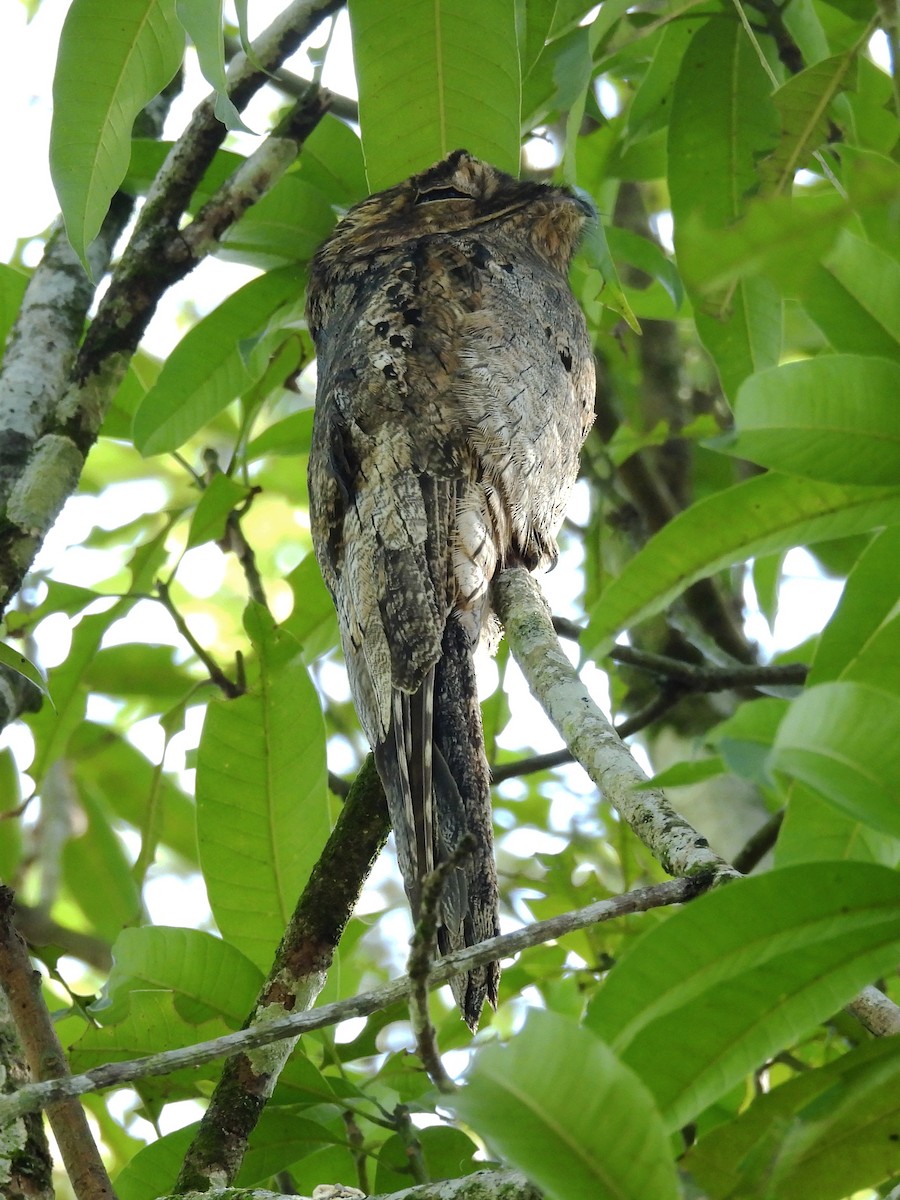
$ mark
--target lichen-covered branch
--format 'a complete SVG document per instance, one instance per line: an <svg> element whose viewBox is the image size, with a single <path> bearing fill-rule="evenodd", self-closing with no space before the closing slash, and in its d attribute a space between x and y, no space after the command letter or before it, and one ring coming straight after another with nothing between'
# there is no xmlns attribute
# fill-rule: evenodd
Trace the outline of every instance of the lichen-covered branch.
<svg viewBox="0 0 900 1200"><path fill-rule="evenodd" d="M136 1079L164 1075L229 1056L242 1054L315 1029L332 1026L352 1017L367 1016L407 999L409 986L406 977L378 989L308 1011L278 1017L252 1027L191 1046L123 1062L105 1064L79 1075L27 1086L7 1097L0 1097L0 1127L22 1115L48 1106L57 1100L120 1085ZM452 977L597 923L659 907L685 902L706 890L714 876L700 874L637 889L460 950L435 962L427 980L430 990L442 985ZM323 909L320 919L327 921L328 915Z"/></svg>
<svg viewBox="0 0 900 1200"><path fill-rule="evenodd" d="M311 1008L324 985L333 956L368 874L388 835L389 823L382 787L370 755L356 778L335 826L303 892L278 951L269 976L258 998L249 1024L259 1027ZM249 1137L297 1040L295 1036L230 1057L183 1163L175 1190L179 1192L229 1184L239 1169Z"/></svg>
<svg viewBox="0 0 900 1200"><path fill-rule="evenodd" d="M33 967L24 944L13 923L13 893L8 887L0 887L0 979L32 1077L38 1080L66 1075L68 1065L41 994L40 977ZM48 1117L77 1200L115 1200L113 1189L91 1134L84 1111L76 1099L65 1099L49 1108Z"/></svg>
<svg viewBox="0 0 900 1200"><path fill-rule="evenodd" d="M676 877L711 872L719 879L736 878L739 873L711 850L706 839L672 808L660 789L644 787L646 777L614 729L599 709L559 645L549 610L535 579L522 569L503 571L494 584L493 603L505 627L511 650L535 695L573 753L608 800L665 869Z"/></svg>
<svg viewBox="0 0 900 1200"><path fill-rule="evenodd" d="M858 996L845 1007L873 1036L895 1036L900 1034L900 1007L875 986L868 986L862 990Z"/></svg>
<svg viewBox="0 0 900 1200"><path fill-rule="evenodd" d="M397 1192L370 1196L367 1200L543 1200L544 1194L518 1172L507 1170L486 1170L456 1179L416 1185ZM230 1188L200 1193L188 1193L184 1200L310 1200L306 1197L286 1196L279 1193L260 1189L238 1189ZM315 1190L324 1200L331 1196L340 1200L341 1190L336 1187L331 1191L325 1184ZM349 1194L347 1190L343 1190L344 1196ZM167 1196L158 1200L170 1200Z"/></svg>

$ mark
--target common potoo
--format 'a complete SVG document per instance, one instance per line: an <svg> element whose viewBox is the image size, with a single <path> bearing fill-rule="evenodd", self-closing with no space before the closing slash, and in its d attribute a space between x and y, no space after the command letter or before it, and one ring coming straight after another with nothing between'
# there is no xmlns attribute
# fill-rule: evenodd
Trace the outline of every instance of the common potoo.
<svg viewBox="0 0 900 1200"><path fill-rule="evenodd" d="M585 322L567 282L568 266L591 207L566 189L517 180L458 150L427 170L351 208L313 259L308 294L308 320L318 353L318 387L309 476L312 531L318 561L336 607L352 691L386 791L405 886L416 918L423 878L450 855L468 830L477 848L447 879L440 904L438 944L443 954L498 933L498 899L487 766L472 656L479 639L491 623L490 584L497 571L506 566L547 567L557 558L556 538L593 414L594 368ZM496 1005L499 968L493 963L454 980L454 993L467 1023L475 1029L485 997Z"/></svg>

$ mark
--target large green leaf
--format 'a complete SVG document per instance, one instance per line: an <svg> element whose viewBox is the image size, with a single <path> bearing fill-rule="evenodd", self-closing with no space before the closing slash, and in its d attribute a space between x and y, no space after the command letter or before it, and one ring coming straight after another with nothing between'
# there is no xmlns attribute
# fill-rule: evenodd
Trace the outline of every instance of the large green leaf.
<svg viewBox="0 0 900 1200"><path fill-rule="evenodd" d="M21 305L28 282L28 276L23 272L5 264L0 264L0 356L4 351L7 337Z"/></svg>
<svg viewBox="0 0 900 1200"><path fill-rule="evenodd" d="M485 3L481 0L398 0L387 6L380 0L350 0L349 7L359 94L360 125L370 187L374 190L390 186L461 147L513 174L518 174L520 142L520 73L514 4Z"/></svg>
<svg viewBox="0 0 900 1200"><path fill-rule="evenodd" d="M791 705L779 729L768 763L771 770L803 781L846 814L896 838L900 835L900 695L865 684L835 681L809 688Z"/></svg>
<svg viewBox="0 0 900 1200"><path fill-rule="evenodd" d="M259 658L260 676L253 690L233 701L217 700L209 705L198 751L196 792L199 852L210 903L221 933L259 966L267 968L305 882L323 847L329 828L324 726L318 696L302 662L298 643L287 633L274 629L266 611L251 605L245 618Z"/></svg>
<svg viewBox="0 0 900 1200"><path fill-rule="evenodd" d="M817 358L794 362L752 375L741 386L735 406L736 435L721 447L738 456L779 471L845 484L891 485L900 480L900 420L897 413L900 394L900 364L884 359L850 355L822 355Z"/></svg>
<svg viewBox="0 0 900 1200"><path fill-rule="evenodd" d="M133 877L125 847L112 826L107 808L91 794L83 794L80 798L82 825L77 835L66 840L62 853L63 876L70 894L100 936L110 940L114 939L124 926L135 922L141 914L141 898ZM42 789L44 809L50 819L54 806L64 802L57 767L49 771Z"/></svg>
<svg viewBox="0 0 900 1200"><path fill-rule="evenodd" d="M897 573L900 560L900 528L890 527L878 534L859 558L848 578L837 609L820 637L807 681L809 686L835 679L853 680L896 691L898 687L897 664L900 660L900 598L897 586Z"/></svg>
<svg viewBox="0 0 900 1200"><path fill-rule="evenodd" d="M830 1016L881 971L892 968L900 951L900 876L884 867L856 862L807 864L739 880L696 900L644 934L613 969L588 1010L587 1023L644 1082L660 1105L667 1128L673 1131L694 1118L760 1064Z"/></svg>
<svg viewBox="0 0 900 1200"><path fill-rule="evenodd" d="M186 1020L197 1024L219 1015L233 1028L238 1028L248 1016L263 980L262 973L239 950L209 933L195 929L146 926L121 930L113 948L114 964L107 983L106 1002L92 1010L104 1025L115 1023L127 1013L128 994L135 990L167 990L174 994L175 1010Z"/></svg>
<svg viewBox="0 0 900 1200"><path fill-rule="evenodd" d="M896 867L900 861L900 840L876 830L866 823L849 816L802 783L794 779L787 790L786 810L774 851L775 863L779 868L809 862L837 861L848 859L881 864L888 867Z"/></svg>
<svg viewBox="0 0 900 1200"><path fill-rule="evenodd" d="M682 1164L696 1177L712 1200L836 1200L881 1183L900 1170L900 1138L896 1137L900 1115L900 1044L896 1038L882 1038L862 1044L829 1065L802 1074L760 1097L735 1121L719 1127L690 1151Z"/></svg>
<svg viewBox="0 0 900 1200"><path fill-rule="evenodd" d="M777 364L781 341L781 300L771 284L762 279L740 280L715 297L699 292L695 280L704 272L702 240L695 236L696 230L725 230L744 213L747 196L758 186L757 159L775 145L778 133L777 111L771 101L769 80L735 14L711 18L690 41L675 83L668 134L668 177L678 264L696 309L698 334L715 361L726 392L732 395L747 374Z"/></svg>
<svg viewBox="0 0 900 1200"><path fill-rule="evenodd" d="M748 480L704 499L680 514L655 535L612 581L590 611L590 625L583 644L587 653L598 654L622 630L663 610L693 582L750 557L813 542L865 532L882 525L900 524L900 488L849 487L771 473Z"/></svg>
<svg viewBox="0 0 900 1200"><path fill-rule="evenodd" d="M140 110L163 89L178 69L184 51L184 34L175 14L175 0L117 0L113 8L104 0L73 0L63 28L53 88L54 107L50 146L51 172L70 241L77 254L84 260L87 248L98 233L112 197L125 176L129 162L132 125Z"/></svg>
<svg viewBox="0 0 900 1200"><path fill-rule="evenodd" d="M247 356L241 353L241 343L259 332L278 309L301 294L302 281L293 267L270 272L246 284L200 321L187 333L169 357L156 383L148 391L135 414L133 430L135 445L145 456L176 450L255 381ZM266 364L259 362L257 375L261 374Z"/></svg>
<svg viewBox="0 0 900 1200"><path fill-rule="evenodd" d="M527 1174L552 1200L645 1200L673 1200L680 1192L662 1121L644 1084L594 1034L557 1014L536 1010L530 1012L525 1027L509 1045L489 1044L476 1054L464 1088L443 1102L457 1112L507 1160Z"/></svg>

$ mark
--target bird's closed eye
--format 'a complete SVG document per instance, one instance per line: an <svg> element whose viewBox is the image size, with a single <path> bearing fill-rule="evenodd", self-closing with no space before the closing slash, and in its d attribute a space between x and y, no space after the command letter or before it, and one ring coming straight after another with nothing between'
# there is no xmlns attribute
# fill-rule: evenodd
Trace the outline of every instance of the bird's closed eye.
<svg viewBox="0 0 900 1200"><path fill-rule="evenodd" d="M420 204L438 201L453 200L471 200L472 197L461 191L449 185L442 187L438 187L424 191L418 193L414 202L416 205Z"/></svg>

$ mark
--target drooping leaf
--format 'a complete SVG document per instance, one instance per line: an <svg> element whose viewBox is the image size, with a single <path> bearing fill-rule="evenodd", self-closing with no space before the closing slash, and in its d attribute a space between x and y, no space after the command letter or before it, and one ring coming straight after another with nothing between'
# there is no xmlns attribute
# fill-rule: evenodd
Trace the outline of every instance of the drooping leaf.
<svg viewBox="0 0 900 1200"><path fill-rule="evenodd" d="M351 0L349 7L359 92L360 125L370 187L373 191L392 185L461 147L514 175L518 174L520 143L520 98L519 57L513 4L486 4L478 0L437 0L425 5L416 0L399 0L387 7L379 0ZM473 88L483 97L480 104L470 103Z"/></svg>
<svg viewBox="0 0 900 1200"><path fill-rule="evenodd" d="M509 1161L528 1175L552 1200L643 1200L647 1197L675 1200L679 1189L663 1126L645 1085L594 1034L557 1014L532 1009L524 1028L509 1045L489 1044L477 1053L463 1089L446 1102Z"/></svg>
<svg viewBox="0 0 900 1200"><path fill-rule="evenodd" d="M200 858L212 909L222 934L259 966L267 967L301 891L324 844L329 829L323 721L318 697L301 659L299 645L291 635L273 627L267 612L251 605L246 619L259 659L259 681L250 692L234 700L215 700L207 712L197 758L197 815Z"/></svg>
<svg viewBox="0 0 900 1200"><path fill-rule="evenodd" d="M588 1009L587 1024L636 1072L656 1099L669 1131L693 1119L752 1070L828 1017L887 966L895 964L900 945L900 877L882 866L850 862L808 864L745 878L699 898L644 934L614 967Z"/></svg>
<svg viewBox="0 0 900 1200"><path fill-rule="evenodd" d="M850 487L770 473L736 485L694 504L666 525L631 559L590 610L590 625L582 644L586 652L596 655L620 631L663 610L693 582L750 557L808 543L864 532L882 525L900 524L900 488Z"/></svg>
<svg viewBox="0 0 900 1200"><path fill-rule="evenodd" d="M84 262L87 249L99 231L111 199L128 169L132 125L140 110L163 89L178 69L184 51L184 35L175 13L175 0L117 0L114 11L105 0L77 0L70 6L62 33L53 89L54 110L50 146L51 172L72 247Z"/></svg>
<svg viewBox="0 0 900 1200"><path fill-rule="evenodd" d="M227 94L223 18L223 0L176 0L177 17L194 45L204 77L216 93L215 104L215 115L228 129L248 131L237 109Z"/></svg>
<svg viewBox="0 0 900 1200"><path fill-rule="evenodd" d="M191 522L187 543L188 548L200 545L208 541L217 540L223 536L227 519L232 511L248 497L248 489L223 473L217 473L210 481L201 496Z"/></svg>

